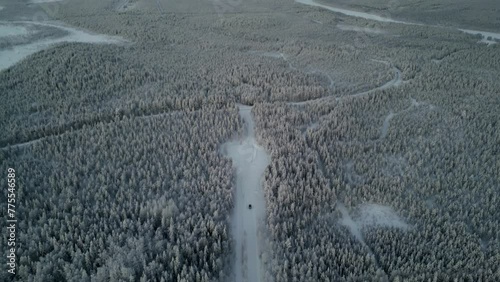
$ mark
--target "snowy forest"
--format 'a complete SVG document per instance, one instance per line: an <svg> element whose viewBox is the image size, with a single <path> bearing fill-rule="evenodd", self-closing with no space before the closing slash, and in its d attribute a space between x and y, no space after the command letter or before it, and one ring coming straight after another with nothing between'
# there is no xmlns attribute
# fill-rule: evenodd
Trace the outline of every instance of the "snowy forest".
<svg viewBox="0 0 500 282"><path fill-rule="evenodd" d="M284 0L220 1L104 0L20 1L0 0L0 187L8 187L7 169L16 169L16 275L1 270L0 281L420 281L500 281L500 38L489 12L474 25L472 16L455 20L446 0L437 9L440 21L426 13L429 1L420 1L422 9L412 15L405 0L367 2ZM500 10L499 4L482 0L480 8L468 7L472 15L481 14L485 7ZM385 4L400 8L369 16L353 14L348 10L362 7L361 12L384 11ZM258 187L245 192L243 180L254 177L261 168ZM0 194L2 228L6 229L7 192ZM7 266L7 234L3 232L1 264ZM258 154L266 154L269 163L255 161Z"/></svg>

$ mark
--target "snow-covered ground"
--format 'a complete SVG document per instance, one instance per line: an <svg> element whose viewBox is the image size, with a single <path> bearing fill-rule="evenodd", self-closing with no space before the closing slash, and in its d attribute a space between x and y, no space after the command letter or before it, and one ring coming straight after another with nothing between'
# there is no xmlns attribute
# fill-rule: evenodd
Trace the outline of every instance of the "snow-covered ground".
<svg viewBox="0 0 500 282"><path fill-rule="evenodd" d="M372 93L376 91L387 89L391 87L398 87L403 83L402 79L401 72L397 67L393 67L394 73L394 78L382 85L366 91L350 95L343 96L341 97L327 96L299 102L290 102L287 104L292 105L299 106L308 104L313 103L321 102L330 99L334 99L337 101L339 101L346 98L350 98L364 96ZM385 61L377 60L371 60L373 61L385 64L390 66L390 63Z"/></svg>
<svg viewBox="0 0 500 282"><path fill-rule="evenodd" d="M278 59L280 58L284 60L288 65L289 69L294 70L299 70L299 69L292 64L288 57L284 53L272 51L266 51L252 50L247 52L258 56L267 57ZM300 70L302 71L307 74L318 74L327 78L329 82L329 88L333 88L335 84L333 79L330 74L324 71L314 68L315 69L304 70Z"/></svg>
<svg viewBox="0 0 500 282"><path fill-rule="evenodd" d="M362 18L375 21L389 23L394 23L410 25L418 25L423 26L438 27L443 28L442 26L432 25L427 25L419 23L411 23L413 22L395 20L377 15L364 12L355 11L336 7L319 3L317 3L313 0L294 0L299 3L316 7L320 7L331 11L354 17ZM474 30L455 28L458 30L466 33L475 35L480 34L483 38L479 43L487 43L488 45L498 43L500 40L500 33L489 32Z"/></svg>
<svg viewBox="0 0 500 282"><path fill-rule="evenodd" d="M485 43L489 45L498 43L500 40L500 33L487 32L481 31L464 29L460 29L460 31L464 32L469 34L476 35L478 34L482 36L482 40L478 41L481 43Z"/></svg>
<svg viewBox="0 0 500 282"><path fill-rule="evenodd" d="M366 248L375 261L379 271L383 274L384 281L389 281L387 274L380 265L372 249L366 243L363 236L362 229L364 227L369 227L373 226L378 227L385 227L396 228L405 230L409 227L395 212L391 207L375 204L364 204L357 207L357 215L353 218L343 203L337 202L337 208L341 214L341 218L339 219L339 223L347 227L353 237Z"/></svg>
<svg viewBox="0 0 500 282"><path fill-rule="evenodd" d="M95 34L82 30L66 26L61 23L55 22L41 22L19 21L2 21L0 24L0 34L11 34L8 36L25 36L24 30L29 30L29 26L47 27L56 28L66 32L66 35L56 38L37 40L27 44L13 46L13 48L0 50L0 71L9 67L17 63L28 56L42 50L50 47L57 43L68 42L96 43L105 44L112 44L125 43L126 41L121 38L117 37Z"/></svg>
<svg viewBox="0 0 500 282"><path fill-rule="evenodd" d="M250 54L253 54L258 56L274 58L283 58L283 54L279 52L269 51L251 50L247 52Z"/></svg>
<svg viewBox="0 0 500 282"><path fill-rule="evenodd" d="M358 206L354 217L352 217L346 207L341 203L337 203L337 208L340 212L342 216L339 220L339 223L347 227L351 233L358 241L364 245L366 245L361 230L364 227L375 227L396 228L404 230L408 229L410 227L404 220L400 218L392 208L387 206L376 204L365 204Z"/></svg>
<svg viewBox="0 0 500 282"><path fill-rule="evenodd" d="M410 24L410 23L399 21L384 17L368 13L339 8L314 2L313 0L295 0L296 2L312 6L319 7L330 10L331 11L343 14L349 16L367 19L381 22L394 23L406 24Z"/></svg>
<svg viewBox="0 0 500 282"><path fill-rule="evenodd" d="M380 29L372 28L362 27L351 25L338 24L337 27L338 28L341 30L346 31L352 31L377 34L382 34L386 33L386 32Z"/></svg>
<svg viewBox="0 0 500 282"><path fill-rule="evenodd" d="M342 217L339 221L339 223L347 227L352 235L358 240L361 244L366 245L366 244L363 237L361 233L359 224L355 221L353 220L344 204L340 203L337 203L337 208L341 213Z"/></svg>
<svg viewBox="0 0 500 282"><path fill-rule="evenodd" d="M30 3L39 4L44 3L59 2L64 1L62 0L31 0Z"/></svg>
<svg viewBox="0 0 500 282"><path fill-rule="evenodd" d="M313 130L314 130L319 127L319 122L314 122L309 125L307 127L306 131Z"/></svg>
<svg viewBox="0 0 500 282"><path fill-rule="evenodd" d="M390 120L394 117L394 113L391 111L386 117L384 120L383 125L381 129L381 133L380 138L381 139L385 138L387 135L390 123Z"/></svg>
<svg viewBox="0 0 500 282"><path fill-rule="evenodd" d="M402 80L401 72L398 68L394 67L393 68L394 74L394 78L386 83L378 87L371 89L370 90L355 94L346 96L344 97L356 97L363 96L367 95L376 91L383 90L393 87L397 87L401 85L403 81ZM374 61L382 63L389 65L389 63L384 61L374 60L372 61Z"/></svg>
<svg viewBox="0 0 500 282"><path fill-rule="evenodd" d="M129 0L121 0L117 5L115 9L119 12L125 12L131 10L132 10L136 7L137 3L133 3L131 4Z"/></svg>
<svg viewBox="0 0 500 282"><path fill-rule="evenodd" d="M392 208L387 206L376 204L364 204L359 207L359 214L355 218L356 223L360 226L392 227L405 230L409 228L409 226L404 220L400 218Z"/></svg>
<svg viewBox="0 0 500 282"><path fill-rule="evenodd" d="M43 140L44 138L45 137L37 139L22 143L16 144L13 145L0 148L0 150L4 150L20 148L24 148L35 144Z"/></svg>
<svg viewBox="0 0 500 282"><path fill-rule="evenodd" d="M242 140L225 143L222 147L223 154L232 159L234 167L236 171L236 187L234 212L232 216L232 233L235 243L236 260L234 263L234 281L238 282L243 281L261 281L261 260L260 255L262 251L259 241L262 237L262 231L265 226L265 200L262 188L262 178L265 170L270 161L270 157L263 148L258 145L255 139L254 128L254 124L251 112L251 107L239 105L240 115L246 126L245 134ZM251 210L248 205L252 206Z"/></svg>
<svg viewBox="0 0 500 282"><path fill-rule="evenodd" d="M6 24L7 25L1 24L0 25L0 38L4 37L13 36L18 36L27 35L28 33L28 29L27 31L26 27L14 25L10 25Z"/></svg>

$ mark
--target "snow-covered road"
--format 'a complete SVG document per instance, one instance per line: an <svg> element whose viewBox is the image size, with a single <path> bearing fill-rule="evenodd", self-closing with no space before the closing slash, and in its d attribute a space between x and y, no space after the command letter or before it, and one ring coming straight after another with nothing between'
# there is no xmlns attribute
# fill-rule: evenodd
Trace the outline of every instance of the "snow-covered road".
<svg viewBox="0 0 500 282"><path fill-rule="evenodd" d="M481 31L465 29L458 29L461 31L472 35L476 35L478 34L482 36L482 40L479 41L479 42L488 44L488 45L492 44L496 44L499 40L500 42L500 33L496 33L490 32Z"/></svg>
<svg viewBox="0 0 500 282"><path fill-rule="evenodd" d="M324 8L334 12L340 13L349 16L367 19L381 22L394 23L407 24L411 24L413 23L402 22L404 21L399 21L384 17L368 13L350 10L339 8L324 4L318 3L312 0L295 0L296 2L307 5Z"/></svg>
<svg viewBox="0 0 500 282"><path fill-rule="evenodd" d="M236 171L236 184L235 205L234 212L232 216L232 233L235 243L235 247L236 259L234 263L234 281L238 282L243 281L261 281L261 261L260 256L262 244L258 243L262 238L262 231L265 226L265 215L266 211L264 194L262 188L262 179L265 170L270 161L270 157L263 148L258 145L255 139L254 128L254 123L251 112L251 107L247 106L239 105L239 113L246 126L243 139L239 141L233 141L226 143L221 147L226 156L232 159L234 167Z"/></svg>
<svg viewBox="0 0 500 282"><path fill-rule="evenodd" d="M314 0L294 0L298 3L302 4L316 7L320 7L334 12L343 14L349 16L361 18L380 22L391 23L403 24L408 25L414 25L436 27L445 28L441 26L429 24L425 24L405 21L395 20L385 17L374 14L335 7L331 5L327 5L315 2ZM490 44L494 44L500 41L500 33L474 30L455 28L455 30L474 35L479 34L484 38L478 42Z"/></svg>

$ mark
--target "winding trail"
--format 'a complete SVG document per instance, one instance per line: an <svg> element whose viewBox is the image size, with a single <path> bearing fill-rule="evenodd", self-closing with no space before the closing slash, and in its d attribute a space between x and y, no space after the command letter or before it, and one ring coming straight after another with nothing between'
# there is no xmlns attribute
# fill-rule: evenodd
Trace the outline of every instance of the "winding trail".
<svg viewBox="0 0 500 282"><path fill-rule="evenodd" d="M284 60L288 65L289 69L297 71L301 71L291 63L287 56L283 53L282 52L270 51L259 51L253 50L248 52L248 53L253 54L264 57L269 57L278 59L280 58ZM327 78L328 79L330 83L328 87L333 89L334 85L334 82L330 74L327 73L323 71L316 69L314 70L306 71L302 71L303 73L308 74L319 74Z"/></svg>
<svg viewBox="0 0 500 282"><path fill-rule="evenodd" d="M366 96L367 95L377 91L399 86L402 83L401 72L397 67L393 67L394 74L394 78L382 85L366 91L358 93L339 97L333 96L326 96L314 99L307 100L299 102L291 102L287 104L292 105L299 106L314 103L323 102L329 100L334 100L339 101L343 99L350 98ZM390 66L390 63L385 61L377 60L373 60L373 61L382 63Z"/></svg>
<svg viewBox="0 0 500 282"><path fill-rule="evenodd" d="M396 87L402 84L401 71L396 67L392 67L394 72L394 78L386 83L380 86L367 91L351 95L343 96L338 99L340 99L348 97L358 97L365 96L372 93L376 91L383 90L393 87ZM374 61L382 63L390 66L389 62L377 60L372 60Z"/></svg>
<svg viewBox="0 0 500 282"><path fill-rule="evenodd" d="M311 71L306 71L305 74L319 74L324 76L328 79L330 83L328 87L331 88L335 87L334 86L334 82L330 74L324 72L320 70L313 70ZM298 70L298 68L292 65L292 64L288 58L287 59L286 55L280 52L281 53L278 53L280 58L281 58L286 62L288 63L290 69L294 70Z"/></svg>
<svg viewBox="0 0 500 282"><path fill-rule="evenodd" d="M83 120L78 124L75 123L71 124L62 125L62 128L51 128L56 132L44 135L42 134L38 137L24 141L7 145L0 147L0 150L4 151L9 149L24 148L28 146L36 144L47 138L58 136L69 133L73 133L77 131L81 130L85 127L91 127L95 124L106 124L115 122L113 116L115 115L111 115L104 117L100 117L96 120ZM130 118L152 118L167 115L182 113L184 111L176 110L171 110L171 111L156 113L152 113L141 115L124 115ZM191 113L199 110L195 110L185 113Z"/></svg>
<svg viewBox="0 0 500 282"><path fill-rule="evenodd" d="M392 80L389 81L384 84L369 90L349 95L339 97L333 96L327 96L306 100L299 102L290 102L287 104L292 105L299 106L312 103L322 102L333 99L337 101L347 98L360 97L365 96L374 92L394 87L400 86L402 82L402 77L401 70L396 67L391 65L391 63L387 61L382 60L372 59L372 61L383 64L388 66L392 66L394 72L394 76ZM288 65L289 69L294 70L300 70L292 64L285 54L280 52L274 51L259 51L253 50L248 52L263 57L279 58L283 59ZM318 70L317 70L303 72L309 74L313 74L318 73L325 76L329 81L330 83L328 87L333 89L335 85L333 80L331 76L324 72Z"/></svg>
<svg viewBox="0 0 500 282"><path fill-rule="evenodd" d="M380 140L386 138L389 130L390 125L390 121L396 116L407 112L414 108L419 107L423 105L428 105L431 110L434 106L432 104L428 104L423 102L419 102L415 99L411 97L410 98L410 106L409 106L405 109L398 112L394 112L391 110L387 116L385 118L383 124L381 128L381 133L379 139Z"/></svg>
<svg viewBox="0 0 500 282"><path fill-rule="evenodd" d="M246 126L243 140L237 141L233 141L223 144L222 148L223 154L232 159L234 167L236 171L236 182L235 203L234 212L232 216L232 231L235 242L235 251L236 259L233 266L235 278L231 281L241 282L242 281L261 281L261 271L260 246L259 241L263 232L266 211L264 194L261 185L263 174L270 161L270 157L263 148L258 145L255 139L254 127L254 123L251 112L251 107L242 105L238 105L239 109L239 113Z"/></svg>

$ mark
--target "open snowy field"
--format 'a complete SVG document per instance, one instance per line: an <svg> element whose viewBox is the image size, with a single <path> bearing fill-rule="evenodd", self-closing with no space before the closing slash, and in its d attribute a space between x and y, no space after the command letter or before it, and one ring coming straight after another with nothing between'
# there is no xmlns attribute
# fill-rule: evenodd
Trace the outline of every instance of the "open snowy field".
<svg viewBox="0 0 500 282"><path fill-rule="evenodd" d="M8 37L19 36L23 36L28 34L28 30L24 27L20 26L16 26L8 24L3 24L5 25L0 25L0 37Z"/></svg>
<svg viewBox="0 0 500 282"><path fill-rule="evenodd" d="M0 45L0 70L10 67L27 57L39 51L53 47L58 44L63 43L77 42L82 43L109 44L122 44L128 42L122 38L117 36L100 35L96 33L73 27L59 21L49 21L50 15L55 13L60 10L62 6L55 0L35 0L26 2L12 1L6 1L6 9L0 12L7 14L1 18L0 25L0 36L3 41ZM42 6L47 3L52 6Z"/></svg>
<svg viewBox="0 0 500 282"><path fill-rule="evenodd" d="M0 50L0 70L6 69L27 57L37 52L54 46L55 44L67 42L92 43L99 44L122 44L127 42L121 38L110 36L100 35L67 26L61 23L55 22L50 23L46 22L12 21L4 21L0 23L0 37L4 37L5 41L14 43ZM50 28L55 29L54 36L46 36L50 39L36 38L36 32L44 32L43 28ZM15 44L19 37L24 37L28 41L21 44ZM31 41L30 36L33 38Z"/></svg>

